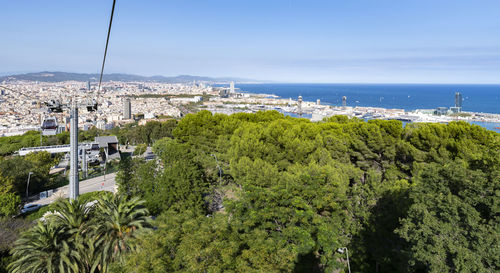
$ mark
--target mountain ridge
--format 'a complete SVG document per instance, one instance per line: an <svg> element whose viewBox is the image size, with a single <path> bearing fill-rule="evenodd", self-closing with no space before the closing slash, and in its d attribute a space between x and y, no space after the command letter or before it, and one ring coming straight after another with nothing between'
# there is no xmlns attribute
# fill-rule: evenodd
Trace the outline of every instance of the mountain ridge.
<svg viewBox="0 0 500 273"><path fill-rule="evenodd" d="M232 77L211 77L187 75L169 76L156 75L152 76L144 76L132 74L120 73L103 74L103 81L141 82L179 83L187 83L195 81L199 82L216 83L225 83L233 81L236 82L261 82L256 80ZM24 80L29 81L52 82L75 81L87 82L88 81L98 81L100 75L96 73L77 73L54 71L41 71L43 72L38 72L19 74L14 75L0 76L0 82L7 81Z"/></svg>

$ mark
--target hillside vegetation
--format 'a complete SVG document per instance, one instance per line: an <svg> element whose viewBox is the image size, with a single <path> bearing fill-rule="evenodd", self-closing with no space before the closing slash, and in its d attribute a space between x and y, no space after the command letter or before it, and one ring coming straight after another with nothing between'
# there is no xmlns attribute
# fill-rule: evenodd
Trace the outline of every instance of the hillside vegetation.
<svg viewBox="0 0 500 273"><path fill-rule="evenodd" d="M500 166L500 134L463 122L453 122L449 124L410 124L403 128L401 122L375 120L367 122L340 116L313 123L305 119L289 118L275 111L252 114L235 114L230 116L202 111L188 116L179 121L171 136L155 142L153 150L159 157L159 161L123 160L118 177L121 194L142 198L148 210L158 217L154 224L156 228L134 239L135 250L109 267L112 272L332 272L337 269L347 273L346 253L338 250L347 246L352 272L498 272L500 268L499 234Z"/></svg>

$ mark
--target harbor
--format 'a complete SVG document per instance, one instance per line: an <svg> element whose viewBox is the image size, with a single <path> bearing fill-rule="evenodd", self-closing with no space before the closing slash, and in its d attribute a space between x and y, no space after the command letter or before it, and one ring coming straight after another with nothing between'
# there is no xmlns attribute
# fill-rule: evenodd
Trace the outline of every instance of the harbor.
<svg viewBox="0 0 500 273"><path fill-rule="evenodd" d="M238 90L235 91L233 85L233 90L227 92L228 96L213 97L208 101L204 102L200 109L205 109L215 113L219 113L230 114L240 112L245 112L250 113L265 110L275 110L289 116L307 118L314 122L317 122L329 117L337 115L344 115L365 120L379 119L384 120L398 120L404 123L448 123L454 121L463 121L478 125L500 133L500 114L462 111L462 106L463 98L460 92L455 93L455 102L454 106L448 107L437 107L434 109L418 109L414 110L398 109L393 109L378 107L354 106L347 106L347 96L342 96L341 105L333 105L326 103L322 103L320 99L314 101L304 101L301 95L295 99L290 98L286 99L272 94L256 94ZM222 91L226 89L223 87L215 87Z"/></svg>

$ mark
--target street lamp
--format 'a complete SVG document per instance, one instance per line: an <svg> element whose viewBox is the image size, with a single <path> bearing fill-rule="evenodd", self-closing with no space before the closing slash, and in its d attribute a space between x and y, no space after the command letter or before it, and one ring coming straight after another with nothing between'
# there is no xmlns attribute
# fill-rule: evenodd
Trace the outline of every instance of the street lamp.
<svg viewBox="0 0 500 273"><path fill-rule="evenodd" d="M348 272L351 273L349 259L348 251L347 247L341 247L343 248L339 248L337 251L342 254L343 254L345 250L347 258Z"/></svg>
<svg viewBox="0 0 500 273"><path fill-rule="evenodd" d="M211 154L211 156L215 158L218 170L219 170L219 185L221 185L222 175L222 170L220 166L217 158L215 154Z"/></svg>
<svg viewBox="0 0 500 273"><path fill-rule="evenodd" d="M29 174L27 182L26 194L26 198L28 198L29 194L29 186L30 178L33 173L34 172L29 172Z"/></svg>

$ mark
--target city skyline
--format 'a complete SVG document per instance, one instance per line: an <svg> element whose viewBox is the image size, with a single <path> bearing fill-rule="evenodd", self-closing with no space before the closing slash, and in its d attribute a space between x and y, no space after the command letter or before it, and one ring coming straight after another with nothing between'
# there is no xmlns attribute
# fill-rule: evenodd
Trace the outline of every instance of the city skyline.
<svg viewBox="0 0 500 273"><path fill-rule="evenodd" d="M161 1L135 2L118 0L105 73L122 73L144 75L192 75L214 77L236 77L278 82L357 83L500 83L500 20L496 13L500 6L497 1L482 1L481 4L447 0L410 2L387 1L347 3L336 1L317 1L313 3L302 1L245 2L225 1L176 1L165 3ZM57 71L84 73L98 73L111 5L111 1L89 1L67 5L62 1L41 2L27 1L21 5L15 2L5 2L1 11L3 39L9 42L0 44L0 75L28 72Z"/></svg>

